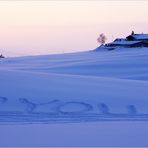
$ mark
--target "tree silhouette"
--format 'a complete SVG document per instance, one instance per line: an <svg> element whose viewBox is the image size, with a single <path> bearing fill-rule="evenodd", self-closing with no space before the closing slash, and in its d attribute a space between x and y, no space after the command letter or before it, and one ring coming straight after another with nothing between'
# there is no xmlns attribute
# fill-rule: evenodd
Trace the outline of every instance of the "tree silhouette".
<svg viewBox="0 0 148 148"><path fill-rule="evenodd" d="M105 44L105 43L107 39L107 37L103 34L105 33L101 33L97 39L98 43L102 44L101 45Z"/></svg>

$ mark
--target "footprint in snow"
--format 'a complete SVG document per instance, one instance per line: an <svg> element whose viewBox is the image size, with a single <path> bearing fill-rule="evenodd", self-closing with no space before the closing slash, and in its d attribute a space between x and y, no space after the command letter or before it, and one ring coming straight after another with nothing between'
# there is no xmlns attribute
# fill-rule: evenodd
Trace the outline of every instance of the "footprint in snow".
<svg viewBox="0 0 148 148"><path fill-rule="evenodd" d="M102 114L109 114L109 109L107 105L103 103L100 103L98 106L99 109Z"/></svg>
<svg viewBox="0 0 148 148"><path fill-rule="evenodd" d="M24 104L26 105L25 112L30 113L31 113L35 110L41 112L42 112L42 109L40 108L42 108L46 109L47 107L50 108L51 107L51 108L53 111L51 112L56 112L55 107L54 107L53 107L55 105L56 106L57 103L58 105L59 101L60 100L53 100L46 103L34 103L25 98L20 98L19 101ZM50 106L50 105L54 105L53 106Z"/></svg>
<svg viewBox="0 0 148 148"><path fill-rule="evenodd" d="M26 107L25 112L29 113L34 112L32 111L36 108L36 104L33 103L28 100L29 99L24 98L20 98L19 101L24 104L26 105Z"/></svg>
<svg viewBox="0 0 148 148"><path fill-rule="evenodd" d="M127 108L128 114L129 115L136 115L137 114L137 110L135 106L133 105L129 105L125 108Z"/></svg>
<svg viewBox="0 0 148 148"><path fill-rule="evenodd" d="M4 97L0 97L0 103L4 103L7 102L8 98Z"/></svg>
<svg viewBox="0 0 148 148"><path fill-rule="evenodd" d="M82 102L78 102L72 101L73 102L68 102L64 103L59 106L58 105L57 112L64 114L72 114L85 113L89 111L93 110L93 109L92 105Z"/></svg>

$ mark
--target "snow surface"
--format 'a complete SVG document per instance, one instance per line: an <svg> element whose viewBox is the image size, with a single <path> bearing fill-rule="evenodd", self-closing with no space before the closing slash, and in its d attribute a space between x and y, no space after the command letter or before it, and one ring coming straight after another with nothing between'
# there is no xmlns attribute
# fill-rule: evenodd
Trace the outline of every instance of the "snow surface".
<svg viewBox="0 0 148 148"><path fill-rule="evenodd" d="M0 139L4 139L0 142L0 146L144 146L148 146L148 143L145 137L148 135L148 127L147 123L148 119L148 63L148 48L135 48L129 49L123 48L110 51L101 48L97 51L83 52L67 54L55 55L32 56L24 57L0 59L0 132ZM51 141L47 137L53 137ZM135 140L131 137L135 135ZM24 139L21 140L21 134ZM68 131L67 135L63 134ZM43 138L42 134L46 134ZM133 128L128 128L132 126L133 124ZM13 132L14 137L11 136ZM97 138L101 139L99 142Z"/></svg>
<svg viewBox="0 0 148 148"><path fill-rule="evenodd" d="M110 147L143 147L148 145L147 139L148 135L148 127L147 122L100 122L94 123L78 123L56 124L47 124L41 125L43 124L23 125L15 125L15 128L11 128L13 127L9 125L5 126L7 125L0 126L0 136L1 140L0 143L1 147L9 146L10 147L48 147L46 146L55 147Z"/></svg>
<svg viewBox="0 0 148 148"><path fill-rule="evenodd" d="M142 40L147 39L148 39L148 34L136 34L132 35L135 39L140 40L144 39Z"/></svg>
<svg viewBox="0 0 148 148"><path fill-rule="evenodd" d="M118 45L130 45L142 42L140 41L135 41L121 40L116 40L113 42L109 44Z"/></svg>

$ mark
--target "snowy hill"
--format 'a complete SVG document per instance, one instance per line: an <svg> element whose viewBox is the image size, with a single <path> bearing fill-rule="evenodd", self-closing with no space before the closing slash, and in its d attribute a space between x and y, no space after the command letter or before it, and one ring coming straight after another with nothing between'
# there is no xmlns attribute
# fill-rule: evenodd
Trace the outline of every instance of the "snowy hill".
<svg viewBox="0 0 148 148"><path fill-rule="evenodd" d="M110 51L101 48L96 51L84 52L56 55L32 56L24 57L0 59L0 132L0 146L5 147L7 146L12 147L30 146L34 147L51 146L49 147L64 146L68 147L75 146L89 147L96 146L112 146L116 147L127 146L147 146L148 126L147 122L148 120L148 67L148 48L131 48L133 49L120 48Z"/></svg>
<svg viewBox="0 0 148 148"><path fill-rule="evenodd" d="M148 67L147 69L148 61L148 48L137 48L127 49L124 48L111 51L104 50L85 52L67 54L55 55L36 56L13 58L6 58L0 60L0 111L0 119L1 123L6 122L10 123L21 122L51 122L55 121L62 122L92 121L105 120L148 120L148 98L147 100L148 92Z"/></svg>

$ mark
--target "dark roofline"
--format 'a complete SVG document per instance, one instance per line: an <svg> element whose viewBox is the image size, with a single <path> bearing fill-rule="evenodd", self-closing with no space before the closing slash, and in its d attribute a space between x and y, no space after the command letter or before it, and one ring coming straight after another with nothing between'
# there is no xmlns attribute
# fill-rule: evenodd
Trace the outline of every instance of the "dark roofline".
<svg viewBox="0 0 148 148"><path fill-rule="evenodd" d="M139 40L148 40L148 34L130 34L132 35L130 35L125 38L129 41L132 40L130 41ZM140 35L141 36L144 35L145 36L146 35L146 38L142 38L142 36L140 39Z"/></svg>

